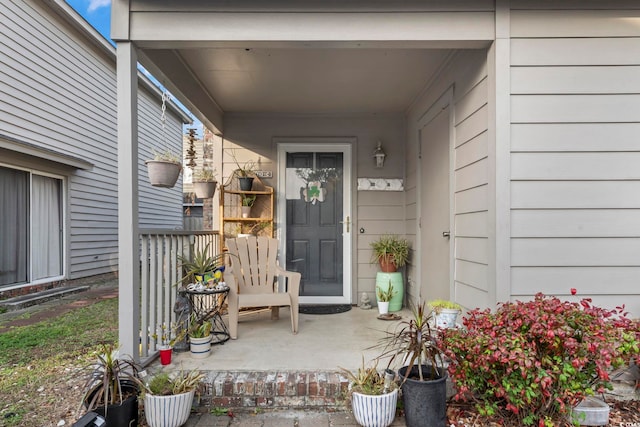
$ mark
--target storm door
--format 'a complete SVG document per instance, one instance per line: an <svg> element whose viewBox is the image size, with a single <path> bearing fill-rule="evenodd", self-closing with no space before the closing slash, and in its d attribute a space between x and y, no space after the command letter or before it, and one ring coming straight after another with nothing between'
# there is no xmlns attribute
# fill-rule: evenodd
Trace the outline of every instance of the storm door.
<svg viewBox="0 0 640 427"><path fill-rule="evenodd" d="M285 203L278 206L284 206L285 218L281 220L281 239L284 243L287 269L300 272L302 276L300 295L300 302L310 304L337 303L350 303L351 296L350 273L350 246L351 220L348 207L349 180L345 180L346 156L344 150L339 147L307 146L292 146L288 145L279 158L284 162L284 195Z"/></svg>

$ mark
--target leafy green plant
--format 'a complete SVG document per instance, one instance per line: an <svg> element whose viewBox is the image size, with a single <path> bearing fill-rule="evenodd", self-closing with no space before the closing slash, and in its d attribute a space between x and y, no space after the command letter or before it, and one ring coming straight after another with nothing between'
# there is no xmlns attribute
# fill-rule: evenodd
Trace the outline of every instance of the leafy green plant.
<svg viewBox="0 0 640 427"><path fill-rule="evenodd" d="M212 325L210 321L206 321L196 316L195 313L192 313L188 330L188 335L193 338L204 338L210 335L212 329Z"/></svg>
<svg viewBox="0 0 640 427"><path fill-rule="evenodd" d="M257 195L243 194L242 199L242 206L248 207L252 207L254 205Z"/></svg>
<svg viewBox="0 0 640 427"><path fill-rule="evenodd" d="M442 343L450 360L449 372L457 391L456 399L474 402L481 415L486 417L497 416L511 421L515 425L555 426L564 418L568 410L587 396L611 388L609 373L615 368L627 364L632 357L639 358L639 323L626 318L622 306L612 311L592 306L590 299L584 299L579 303L564 301L538 293L532 301L500 304L496 312L473 310L463 320L465 329L449 329L443 332Z"/></svg>
<svg viewBox="0 0 640 427"><path fill-rule="evenodd" d="M344 373L350 385L348 395L354 392L369 395L380 395L391 391L397 388L397 383L393 381L394 375L393 371L385 371L385 374L389 373L385 382L385 375L381 375L377 368L378 362L376 359L371 366L366 366L363 357L361 366L354 372L344 368L340 367L340 371Z"/></svg>
<svg viewBox="0 0 640 427"><path fill-rule="evenodd" d="M459 304L452 301L440 299L436 299L428 302L428 306L430 306L437 314L443 309L459 310L460 311L462 310L462 306Z"/></svg>
<svg viewBox="0 0 640 427"><path fill-rule="evenodd" d="M194 284L197 280L196 275L204 278L205 274L213 272L223 264L224 254L218 254L214 256L209 256L209 249L210 245L208 242L203 249L196 250L192 244L189 251L192 256L179 255L178 258L183 272L183 276L179 282L183 283L187 281Z"/></svg>
<svg viewBox="0 0 640 427"><path fill-rule="evenodd" d="M432 314L425 307L425 303L420 301L411 307L412 315L409 320L404 320L397 325L395 329L385 332L385 335L377 346L383 348L380 358L389 358L387 368L391 367L395 362L407 367L406 373L413 372L414 366L418 374L416 380L423 381L442 378L445 369L438 366L441 360L442 352L439 346L438 335L440 331L431 327Z"/></svg>
<svg viewBox="0 0 640 427"><path fill-rule="evenodd" d="M394 289L392 284L389 280L389 285L387 289L385 290L377 286L376 289L377 296L379 301L382 302L388 302L398 293Z"/></svg>
<svg viewBox="0 0 640 427"><path fill-rule="evenodd" d="M195 369L188 371L181 370L171 375L166 372L160 372L155 375L146 383L140 381L138 382L143 392L159 396L175 395L185 393L193 390L197 390L205 374Z"/></svg>
<svg viewBox="0 0 640 427"><path fill-rule="evenodd" d="M396 235L384 235L369 244L373 250L372 257L372 262L378 262L383 258L390 255L396 267L402 267L407 263L409 256L409 241Z"/></svg>
<svg viewBox="0 0 640 427"><path fill-rule="evenodd" d="M193 180L195 182L217 182L217 173L215 169L204 167L206 168L199 169L194 173Z"/></svg>
<svg viewBox="0 0 640 427"><path fill-rule="evenodd" d="M181 164L181 157L169 149L165 149L164 151L159 151L153 150L153 159L156 161L164 161L168 162Z"/></svg>

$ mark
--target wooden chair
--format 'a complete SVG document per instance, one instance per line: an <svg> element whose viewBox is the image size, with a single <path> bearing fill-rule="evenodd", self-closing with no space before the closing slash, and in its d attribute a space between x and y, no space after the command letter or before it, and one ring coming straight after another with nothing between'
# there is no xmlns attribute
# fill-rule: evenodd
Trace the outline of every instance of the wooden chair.
<svg viewBox="0 0 640 427"><path fill-rule="evenodd" d="M263 307L268 306L272 309L271 320L278 319L280 306L289 306L291 311L291 324L294 335L298 330L298 304L301 273L286 271L277 265L278 239L252 236L225 240L228 249L230 266L225 269L225 281L230 288L228 299L229 321L229 331L232 339L237 339L238 317L240 308ZM282 284L280 278L284 279Z"/></svg>

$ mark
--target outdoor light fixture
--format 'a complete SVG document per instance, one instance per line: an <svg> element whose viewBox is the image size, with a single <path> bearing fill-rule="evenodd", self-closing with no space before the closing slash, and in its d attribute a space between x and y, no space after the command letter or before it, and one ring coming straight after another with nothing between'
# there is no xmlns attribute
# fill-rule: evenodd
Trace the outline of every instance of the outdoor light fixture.
<svg viewBox="0 0 640 427"><path fill-rule="evenodd" d="M383 167L386 156L385 152L383 151L382 146L380 141L379 140L376 148L373 153L373 156L375 160L376 166L377 168L381 168Z"/></svg>

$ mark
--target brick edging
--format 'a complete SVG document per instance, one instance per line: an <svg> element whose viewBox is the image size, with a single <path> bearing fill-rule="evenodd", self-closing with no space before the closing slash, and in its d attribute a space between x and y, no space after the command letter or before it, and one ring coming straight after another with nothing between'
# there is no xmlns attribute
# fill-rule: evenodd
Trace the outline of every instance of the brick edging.
<svg viewBox="0 0 640 427"><path fill-rule="evenodd" d="M200 410L205 410L216 407L233 408L322 408L327 409L344 407L344 397L348 387L348 379L338 371L279 371L209 371L204 381L205 386L198 405Z"/></svg>

